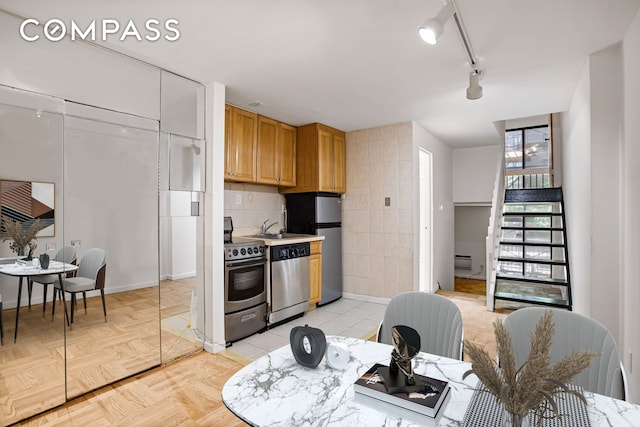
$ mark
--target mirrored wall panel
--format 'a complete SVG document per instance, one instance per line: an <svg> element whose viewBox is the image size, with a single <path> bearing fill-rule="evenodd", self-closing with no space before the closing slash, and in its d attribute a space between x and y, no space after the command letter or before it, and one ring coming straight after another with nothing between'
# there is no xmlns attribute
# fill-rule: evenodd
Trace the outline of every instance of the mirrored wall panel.
<svg viewBox="0 0 640 427"><path fill-rule="evenodd" d="M60 200L62 193L62 168L63 118L61 114L36 108L24 108L0 104L0 179L2 183L2 237L0 241L0 292L4 334L0 351L0 425L9 425L65 402L64 320L62 316L51 317L52 285L44 285L52 278L35 275L39 270L30 263L17 263L18 252L14 249L20 247L25 256L31 250L33 257L48 253L53 259L63 244L63 233L61 204L57 204L52 212L53 199ZM40 223L41 230L33 229ZM43 221L35 222L40 217Z"/></svg>
<svg viewBox="0 0 640 427"><path fill-rule="evenodd" d="M72 323L67 332L67 396L71 398L160 364L159 287L158 122L84 107L67 108L76 116L65 116L64 137L64 240L75 248L79 267L77 276L89 280L92 289L86 293L86 312L83 303L83 294L67 287L65 291L72 315ZM80 279L78 289L86 287L86 280Z"/></svg>

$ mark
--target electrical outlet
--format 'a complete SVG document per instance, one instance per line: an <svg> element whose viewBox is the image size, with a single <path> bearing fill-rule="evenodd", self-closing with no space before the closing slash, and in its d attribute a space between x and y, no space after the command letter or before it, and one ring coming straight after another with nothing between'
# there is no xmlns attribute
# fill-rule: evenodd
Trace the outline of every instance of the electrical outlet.
<svg viewBox="0 0 640 427"><path fill-rule="evenodd" d="M71 240L71 245L72 247L76 247L76 248L81 246L81 240Z"/></svg>
<svg viewBox="0 0 640 427"><path fill-rule="evenodd" d="M236 205L241 205L242 203L242 195L240 194L236 194Z"/></svg>
<svg viewBox="0 0 640 427"><path fill-rule="evenodd" d="M284 213L286 212L286 205L283 204L281 208L281 212Z"/></svg>
<svg viewBox="0 0 640 427"><path fill-rule="evenodd" d="M56 244L54 243L47 243L46 246L46 251L55 251L56 249Z"/></svg>

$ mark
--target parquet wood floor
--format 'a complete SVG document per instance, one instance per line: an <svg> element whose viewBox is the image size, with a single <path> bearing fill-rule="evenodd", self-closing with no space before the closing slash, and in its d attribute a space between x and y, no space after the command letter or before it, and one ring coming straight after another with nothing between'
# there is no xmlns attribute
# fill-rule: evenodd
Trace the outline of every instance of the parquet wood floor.
<svg viewBox="0 0 640 427"><path fill-rule="evenodd" d="M234 358L232 353L226 351L215 356L205 352L198 353L100 389L67 403L63 406L18 424L24 426L158 426L242 426L247 425L227 410L221 400L221 390L227 379L243 366L241 358ZM476 295L441 290L438 293L453 300L462 311L465 339L485 347L491 355L495 355L495 341L493 334L492 324L495 319L503 319L511 310L503 309L494 313L486 310L484 297Z"/></svg>

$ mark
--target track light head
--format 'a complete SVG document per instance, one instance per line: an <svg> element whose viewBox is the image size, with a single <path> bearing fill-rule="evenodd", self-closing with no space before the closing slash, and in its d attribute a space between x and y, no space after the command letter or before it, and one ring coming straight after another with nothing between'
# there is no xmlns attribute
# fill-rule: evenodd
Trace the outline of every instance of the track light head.
<svg viewBox="0 0 640 427"><path fill-rule="evenodd" d="M443 31L443 25L435 19L428 19L419 29L419 34L423 41L434 46L437 42L438 38L442 35Z"/></svg>
<svg viewBox="0 0 640 427"><path fill-rule="evenodd" d="M469 74L469 86L466 90L466 95L467 99L471 100L475 100L481 98L483 94L483 88L479 85L479 80L482 75L482 71L474 70Z"/></svg>
<svg viewBox="0 0 640 427"><path fill-rule="evenodd" d="M438 39L444 31L444 25L454 13L453 0L445 0L444 5L435 17L427 20L418 30L419 34L423 41L434 46L436 44Z"/></svg>

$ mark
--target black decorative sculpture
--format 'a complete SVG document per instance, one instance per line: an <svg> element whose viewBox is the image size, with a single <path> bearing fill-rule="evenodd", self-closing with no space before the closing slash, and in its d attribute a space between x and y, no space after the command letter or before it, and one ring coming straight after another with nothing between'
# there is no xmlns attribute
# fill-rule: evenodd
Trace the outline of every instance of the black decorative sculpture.
<svg viewBox="0 0 640 427"><path fill-rule="evenodd" d="M391 359L389 368L378 368L378 372L382 377L388 393L413 392L418 392L425 388L424 384L417 384L414 375L412 365L412 359L420 350L421 343L419 334L416 330L408 326L402 325L397 325L392 328L392 337L394 348L391 354Z"/></svg>
<svg viewBox="0 0 640 427"><path fill-rule="evenodd" d="M39 256L40 267L43 269L48 269L50 260L49 254L44 253Z"/></svg>
<svg viewBox="0 0 640 427"><path fill-rule="evenodd" d="M322 330L305 325L304 327L294 327L290 333L290 344L295 360L300 364L304 366L314 368L318 366L325 354L326 346L326 339Z"/></svg>

